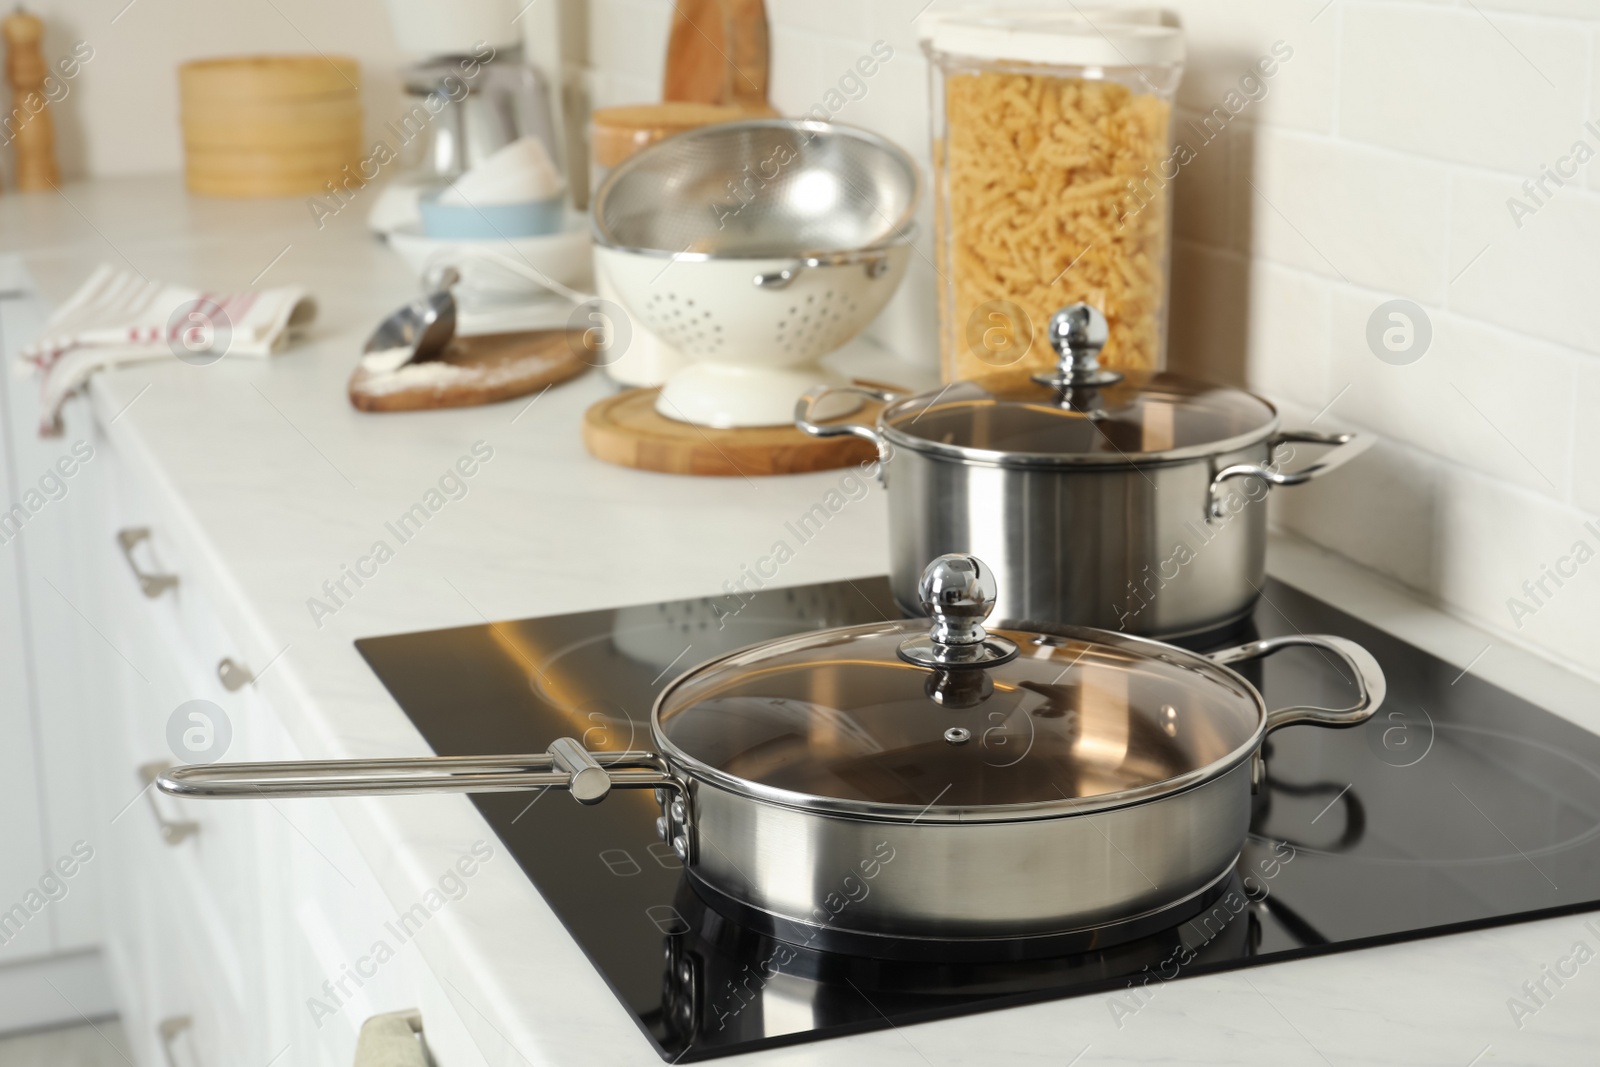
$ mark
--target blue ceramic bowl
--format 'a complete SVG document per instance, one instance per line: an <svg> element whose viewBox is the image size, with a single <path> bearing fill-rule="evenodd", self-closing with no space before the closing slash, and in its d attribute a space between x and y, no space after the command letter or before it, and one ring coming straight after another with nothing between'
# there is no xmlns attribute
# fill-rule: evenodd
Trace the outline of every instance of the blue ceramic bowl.
<svg viewBox="0 0 1600 1067"><path fill-rule="evenodd" d="M541 236L559 232L564 224L565 194L541 200L503 204L462 205L441 203L437 192L424 196L418 203L423 230L427 237L449 239L484 239Z"/></svg>

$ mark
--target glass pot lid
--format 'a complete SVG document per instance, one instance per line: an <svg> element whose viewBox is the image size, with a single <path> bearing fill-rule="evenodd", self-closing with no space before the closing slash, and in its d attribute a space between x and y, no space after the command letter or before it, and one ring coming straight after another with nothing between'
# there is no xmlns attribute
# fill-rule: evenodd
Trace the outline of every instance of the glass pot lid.
<svg viewBox="0 0 1600 1067"><path fill-rule="evenodd" d="M995 580L986 566L970 556L942 556L925 571L919 591L931 618L834 628L756 645L701 666L670 685L657 702L654 727L668 757L687 771L743 793L796 806L931 821L1023 818L1112 807L1185 788L1229 770L1254 752L1266 716L1260 698L1240 677L1199 655L1155 642L1102 631L1068 628L1056 634L984 629L982 622L995 602Z"/></svg>
<svg viewBox="0 0 1600 1067"><path fill-rule="evenodd" d="M1053 373L1031 376L1000 373L898 401L881 413L880 428L891 441L922 451L1005 465L1110 464L1174 461L1231 451L1267 437L1278 425L1278 415L1270 403L1248 392L1167 373L1114 371L1098 366L1098 354L1109 336L1106 321L1098 309L1079 303L1057 312L1049 322L1049 338L1060 359Z"/></svg>

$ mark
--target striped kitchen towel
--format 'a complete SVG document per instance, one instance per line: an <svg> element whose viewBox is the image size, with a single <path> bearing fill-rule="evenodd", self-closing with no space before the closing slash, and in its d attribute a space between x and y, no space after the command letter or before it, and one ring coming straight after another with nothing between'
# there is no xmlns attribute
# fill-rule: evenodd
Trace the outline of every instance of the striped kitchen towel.
<svg viewBox="0 0 1600 1067"><path fill-rule="evenodd" d="M286 347L293 333L310 323L316 313L315 301L299 286L221 295L147 279L136 273L102 264L51 316L36 339L18 354L22 372L41 375L41 437L59 434L61 404L98 370L131 362L167 358L202 366L227 356L266 357Z"/></svg>

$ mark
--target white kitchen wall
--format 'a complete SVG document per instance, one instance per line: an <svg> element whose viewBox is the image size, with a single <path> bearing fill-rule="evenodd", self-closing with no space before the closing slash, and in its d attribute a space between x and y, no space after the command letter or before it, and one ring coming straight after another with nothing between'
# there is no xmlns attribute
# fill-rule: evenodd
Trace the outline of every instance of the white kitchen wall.
<svg viewBox="0 0 1600 1067"><path fill-rule="evenodd" d="M1325 483L1279 495L1280 524L1402 581L1515 641L1600 673L1600 520L1600 436L1600 163L1525 192L1580 142L1600 153L1600 0L1172 0L1185 23L1191 57L1180 98L1180 121L1212 111L1255 59L1282 40L1295 50L1266 88L1177 178L1171 344L1173 368L1246 384L1279 402L1294 422L1371 430L1381 446ZM377 126L397 109L400 56L380 0L284 0L220 7L193 0L36 0L52 58L84 39L96 49L56 114L63 162L69 175L173 171L181 166L175 67L186 58L227 53L317 50L355 55L364 65L369 125ZM835 117L882 132L927 160L927 73L914 28L925 0L768 0L773 42L772 103L789 115L812 109L876 39L890 43L896 54ZM657 99L672 0L588 0L589 89L596 106ZM874 330L911 360L935 359L932 251L925 240L902 293ZM1423 357L1399 367L1377 359L1366 338L1377 307L1398 297L1421 305L1433 337ZM538 0L526 24L537 43L556 0Z"/></svg>
<svg viewBox="0 0 1600 1067"><path fill-rule="evenodd" d="M362 65L362 86L367 130L376 130L399 111L401 66L407 61L398 48L381 0L340 0L335 4L312 0L253 0L249 3L184 0L28 0L27 9L45 21L44 58L51 63L71 53L76 42L88 42L95 54L67 84L67 95L54 110L59 161L67 178L96 174L145 174L179 170L182 165L182 137L178 121L178 65L191 59L266 53L321 53L355 57ZM10 184L10 154L5 154L5 180Z"/></svg>
<svg viewBox="0 0 1600 1067"><path fill-rule="evenodd" d="M1170 361L1174 368L1250 386L1282 404L1291 423L1372 431L1379 447L1322 483L1278 494L1278 523L1413 587L1514 642L1600 674L1600 340L1600 162L1530 198L1522 188L1583 143L1600 153L1600 0L1365 0L1173 0L1186 28L1190 59L1180 98L1180 122L1217 108L1251 63L1281 40L1294 50L1267 88L1177 179ZM836 117L888 135L927 160L927 69L916 44L915 20L925 0L768 0L773 46L773 103L786 114L809 110L875 39L890 42L896 55ZM671 0L590 0L590 82L600 105L656 98ZM877 333L910 359L933 359L933 266L923 257ZM1379 306L1399 297L1419 305L1433 336L1422 357L1402 366L1380 360L1368 343L1368 323Z"/></svg>
<svg viewBox="0 0 1600 1067"><path fill-rule="evenodd" d="M67 85L67 96L54 109L59 157L66 176L171 172L182 168L182 153L178 109L177 67L190 59L242 54L319 52L353 56L361 63L367 126L374 131L397 111L400 97L399 71L403 62L381 0L269 0L215 3L197 0L30 0L26 7L45 21L44 55L50 64L69 54L79 40L93 47L93 56Z"/></svg>

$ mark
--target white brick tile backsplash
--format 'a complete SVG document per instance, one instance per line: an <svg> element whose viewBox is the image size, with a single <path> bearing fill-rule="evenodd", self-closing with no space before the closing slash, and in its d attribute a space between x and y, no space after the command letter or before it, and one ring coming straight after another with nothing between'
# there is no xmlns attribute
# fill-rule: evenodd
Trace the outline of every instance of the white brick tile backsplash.
<svg viewBox="0 0 1600 1067"><path fill-rule="evenodd" d="M1251 268L1247 348L1246 386L1276 400L1289 400L1312 409L1313 415L1333 399L1330 374L1332 323L1332 285L1321 278L1259 261Z"/></svg>
<svg viewBox="0 0 1600 1067"><path fill-rule="evenodd" d="M1234 247L1237 230L1234 220L1235 199L1228 194L1235 181L1234 170L1235 143L1248 134L1241 124L1230 124L1208 142L1202 143L1188 123L1199 123L1201 118L1198 112L1178 110L1173 119L1180 132L1176 135L1196 150L1194 158L1182 166L1172 185L1175 232L1181 237L1221 248Z"/></svg>
<svg viewBox="0 0 1600 1067"><path fill-rule="evenodd" d="M1439 497L1442 465L1431 457L1402 445L1383 441L1340 469L1305 485L1274 491L1271 497L1273 522L1411 587L1432 593L1437 584L1435 548L1441 523ZM1316 413L1291 407L1284 411L1286 424L1303 427ZM1326 416L1315 427L1332 431L1340 427Z"/></svg>
<svg viewBox="0 0 1600 1067"><path fill-rule="evenodd" d="M1204 113L1221 106L1228 93L1240 89L1240 80L1262 58L1272 59L1276 68L1272 76L1263 80L1265 95L1251 102L1241 114L1244 119L1323 133L1332 132L1336 105L1338 26L1337 10L1331 8L1312 21L1327 0L1230 0L1225 4L1212 0L1170 0L1165 6L1177 12L1184 23L1188 58L1179 95L1180 105ZM1286 61L1272 55L1272 48L1279 41L1292 53Z"/></svg>
<svg viewBox="0 0 1600 1067"><path fill-rule="evenodd" d="M1321 138L1260 128L1252 141L1241 142L1233 192L1243 245L1259 256L1424 302L1441 302L1445 283L1448 171L1440 165Z"/></svg>
<svg viewBox="0 0 1600 1067"><path fill-rule="evenodd" d="M591 0L593 5L589 27L589 51L591 64L634 81L647 81L657 87L648 100L659 99L673 9L669 0Z"/></svg>
<svg viewBox="0 0 1600 1067"><path fill-rule="evenodd" d="M1592 552L1600 553L1600 537L1584 525L1592 516L1521 492L1512 487L1456 469L1446 472L1436 541L1439 573L1436 594L1446 603L1521 642L1532 643L1593 667L1600 662L1600 565L1600 557L1576 567L1570 558L1561 568L1574 573L1559 586L1546 577L1543 594L1534 586L1537 602L1522 583L1536 582L1571 553L1576 541L1585 540ZM1527 614L1508 603L1514 598L1532 612Z"/></svg>
<svg viewBox="0 0 1600 1067"><path fill-rule="evenodd" d="M1591 357L1578 359L1573 457L1573 503L1589 514L1600 515L1600 358Z"/></svg>
<svg viewBox="0 0 1600 1067"><path fill-rule="evenodd" d="M849 41L782 26L772 26L771 33L773 48L769 94L771 103L784 115L800 116L822 103L829 90L836 90L843 75L853 70L856 59L870 50L865 41ZM840 122L851 122L850 114L858 101L846 101L835 117Z"/></svg>
<svg viewBox="0 0 1600 1067"><path fill-rule="evenodd" d="M941 359L938 334L936 276L932 255L932 243L927 223L932 214L925 207L921 214L923 234L916 243L916 251L911 260L901 287L869 330L868 335L910 363L927 368L939 368Z"/></svg>
<svg viewBox="0 0 1600 1067"><path fill-rule="evenodd" d="M1342 13L1339 132L1343 135L1405 151L1497 169L1530 173L1565 147L1581 121L1588 87L1589 35L1561 23L1491 14L1471 8L1439 8L1345 2Z"/></svg>
<svg viewBox="0 0 1600 1067"><path fill-rule="evenodd" d="M926 167L929 151L928 93L928 65L920 50L888 46L894 50L888 60L876 63L876 74L862 79L866 87L865 96L847 103L836 117L837 121L865 127L885 136L908 152ZM924 197L932 198L931 187L924 186Z"/></svg>
<svg viewBox="0 0 1600 1067"><path fill-rule="evenodd" d="M1600 25L1590 33L1591 45L1590 74L1590 97L1586 110L1586 118L1600 122ZM1587 184L1591 189L1600 190L1600 166L1589 166L1587 170Z"/></svg>
<svg viewBox="0 0 1600 1067"><path fill-rule="evenodd" d="M1190 376L1243 385L1247 371L1245 364L1249 262L1239 255L1180 241L1173 246L1172 281L1168 327L1168 364L1171 369Z"/></svg>
<svg viewBox="0 0 1600 1067"><path fill-rule="evenodd" d="M898 51L915 51L920 54L916 20L918 16L937 11L946 5L936 2L924 10L926 0L872 0L865 5L868 13L867 37L872 40L885 40Z"/></svg>
<svg viewBox="0 0 1600 1067"><path fill-rule="evenodd" d="M1532 215L1519 212L1514 221L1508 200L1533 204L1517 181L1491 176L1464 175L1454 179L1449 306L1457 312L1600 354L1600 312L1596 306L1600 287L1600 194L1572 184L1555 190ZM1600 150L1600 136L1589 134L1590 143ZM1588 164L1591 171L1600 169L1599 161Z"/></svg>
<svg viewBox="0 0 1600 1067"><path fill-rule="evenodd" d="M1576 356L1562 349L1442 312L1431 313L1432 343L1418 361L1398 367L1377 358L1368 346L1367 327L1374 310L1386 299L1383 295L1342 289L1334 296L1332 390L1344 390L1333 413L1439 457L1561 501L1567 499L1572 443L1571 408Z"/></svg>
<svg viewBox="0 0 1600 1067"><path fill-rule="evenodd" d="M870 5L859 0L765 0L769 26L785 26L807 30L826 36L853 40L865 37L868 32Z"/></svg>
<svg viewBox="0 0 1600 1067"><path fill-rule="evenodd" d="M1593 20L1600 16L1594 0L1475 0L1476 6L1492 17L1497 14L1531 14L1580 19Z"/></svg>

